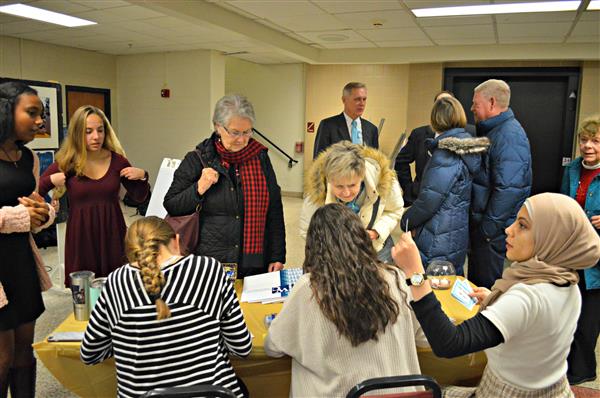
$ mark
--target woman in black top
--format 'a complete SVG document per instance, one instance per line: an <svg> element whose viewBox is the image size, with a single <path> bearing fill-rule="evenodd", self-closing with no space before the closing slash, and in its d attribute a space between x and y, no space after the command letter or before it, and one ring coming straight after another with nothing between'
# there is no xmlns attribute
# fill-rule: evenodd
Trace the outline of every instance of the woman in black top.
<svg viewBox="0 0 600 398"><path fill-rule="evenodd" d="M187 154L175 172L173 182L164 199L164 207L171 216L189 215L196 211L200 214L200 238L197 247L188 249L196 254L214 257L222 263L238 263L238 277L281 270L285 261L285 230L280 189L267 152L267 148L252 138L255 117L252 105L244 96L230 95L222 98L216 104L213 119L215 130L211 137L198 144L196 150Z"/></svg>
<svg viewBox="0 0 600 398"><path fill-rule="evenodd" d="M23 145L33 139L43 126L42 114L43 106L35 90L21 83L9 82L0 84L0 259L0 343L0 397L6 397L9 383L12 397L33 397L35 393L35 362L31 345L33 341L35 322L45 309L40 290L49 288L50 282L44 269L37 270L35 247L30 232L49 225L53 219L53 212L40 196L35 194L37 179L33 169L39 164L34 153Z"/></svg>

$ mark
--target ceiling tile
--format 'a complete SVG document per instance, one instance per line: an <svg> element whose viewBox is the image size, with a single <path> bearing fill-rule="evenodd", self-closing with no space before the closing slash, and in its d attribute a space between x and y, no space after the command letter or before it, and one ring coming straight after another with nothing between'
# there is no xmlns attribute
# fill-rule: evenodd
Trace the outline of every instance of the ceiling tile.
<svg viewBox="0 0 600 398"><path fill-rule="evenodd" d="M362 42L324 42L320 45L327 49L354 48L374 48L378 46L368 41Z"/></svg>
<svg viewBox="0 0 600 398"><path fill-rule="evenodd" d="M473 37L471 38L443 38L434 40L436 44L444 46L449 45L447 46L462 45L479 45L492 44L496 44L495 38L491 37Z"/></svg>
<svg viewBox="0 0 600 398"><path fill-rule="evenodd" d="M482 15L478 16L469 16L447 17L418 18L417 22L419 25L424 27L429 26L452 26L473 25L492 24L493 20L491 16L487 15Z"/></svg>
<svg viewBox="0 0 600 398"><path fill-rule="evenodd" d="M102 10L98 10L76 13L75 16L82 18L91 20L100 23L112 23L128 21L161 17L164 17L164 15L150 9L138 6L129 6L125 7L119 7Z"/></svg>
<svg viewBox="0 0 600 398"><path fill-rule="evenodd" d="M358 12L378 11L385 10L398 10L403 8L398 0L381 0L359 1L322 0L312 0L312 2L329 13L335 14L339 13Z"/></svg>
<svg viewBox="0 0 600 398"><path fill-rule="evenodd" d="M562 43L564 40L564 35L552 36L538 35L540 36L512 37L505 37L499 36L499 44L523 44L546 43Z"/></svg>
<svg viewBox="0 0 600 398"><path fill-rule="evenodd" d="M383 23L383 28L412 27L416 26L413 19L408 12L401 10L396 10L392 11L383 11L358 13L340 14L335 14L335 17L342 21L349 27L356 29L369 29L374 28L373 23L378 22Z"/></svg>
<svg viewBox="0 0 600 398"><path fill-rule="evenodd" d="M365 38L355 32L351 30L335 30L331 31L311 32L302 32L297 34L304 37L311 42L323 44L335 42L368 42ZM326 36L331 36L329 35L338 36L344 36L343 40L336 41L324 40L323 37Z"/></svg>
<svg viewBox="0 0 600 398"><path fill-rule="evenodd" d="M361 35L370 40L378 42L381 41L394 41L417 40L428 40L427 36L423 32L420 28L396 28L394 29L380 29L362 30L356 31Z"/></svg>
<svg viewBox="0 0 600 398"><path fill-rule="evenodd" d="M383 41L377 41L376 44L379 47L387 48L402 47L412 47L431 46L435 45L431 41L427 39L428 40L405 40Z"/></svg>
<svg viewBox="0 0 600 398"><path fill-rule="evenodd" d="M312 43L312 41L298 34L291 32L287 32L286 35L294 39L304 43Z"/></svg>
<svg viewBox="0 0 600 398"><path fill-rule="evenodd" d="M122 7L131 5L127 1L117 0L78 0L72 2L78 3L97 10L118 7Z"/></svg>
<svg viewBox="0 0 600 398"><path fill-rule="evenodd" d="M39 0L27 4L29 5L47 10L71 15L78 12L82 12L92 10L92 8L84 5L72 2L51 0Z"/></svg>
<svg viewBox="0 0 600 398"><path fill-rule="evenodd" d="M497 24L498 34L499 38L502 40L509 37L538 37L542 36L563 37L567 34L572 24L569 22L558 22L554 23L546 23L502 24Z"/></svg>
<svg viewBox="0 0 600 398"><path fill-rule="evenodd" d="M158 27L165 28L175 28L185 23L175 17L165 16L160 17L145 19L144 22Z"/></svg>
<svg viewBox="0 0 600 398"><path fill-rule="evenodd" d="M255 19L258 17L255 15L247 12L231 4L220 1L207 1L242 16L251 19Z"/></svg>
<svg viewBox="0 0 600 398"><path fill-rule="evenodd" d="M59 27L58 25L30 20L27 20L23 18L18 18L21 19L17 22L8 23L0 25L0 35L4 34L9 35L31 32L44 31L56 29Z"/></svg>
<svg viewBox="0 0 600 398"><path fill-rule="evenodd" d="M329 14L323 14L319 15L290 17L275 17L271 18L272 21L281 26L283 26L296 33L304 31L320 31L349 28L347 25Z"/></svg>
<svg viewBox="0 0 600 398"><path fill-rule="evenodd" d="M567 39L567 43L600 43L600 37L596 35L592 35L594 36L572 36Z"/></svg>
<svg viewBox="0 0 600 398"><path fill-rule="evenodd" d="M254 21L264 25L272 29L283 32L289 32L289 29L274 23L272 21L263 19L255 19Z"/></svg>
<svg viewBox="0 0 600 398"><path fill-rule="evenodd" d="M424 27L425 31L438 43L438 39L469 39L473 38L492 39L494 38L494 33L492 25L467 25L465 26L454 26L432 27Z"/></svg>
<svg viewBox="0 0 600 398"><path fill-rule="evenodd" d="M576 16L576 12L547 12L545 13L530 13L508 14L495 15L496 21L500 24L523 23L555 22L572 22Z"/></svg>
<svg viewBox="0 0 600 398"><path fill-rule="evenodd" d="M580 21L593 21L600 22L600 11L586 11L580 16Z"/></svg>
<svg viewBox="0 0 600 398"><path fill-rule="evenodd" d="M261 18L267 19L271 19L271 17L289 17L325 14L325 12L318 7L308 1L302 0L284 0L272 1L273 0L260 1L234 0L236 1L227 1L227 3Z"/></svg>
<svg viewBox="0 0 600 398"><path fill-rule="evenodd" d="M576 25L570 36L600 36L600 26L597 22L589 21L579 21Z"/></svg>
<svg viewBox="0 0 600 398"><path fill-rule="evenodd" d="M480 0L429 0L403 0L407 7L411 9L423 8L446 7L456 6L471 5L490 4L492 1Z"/></svg>

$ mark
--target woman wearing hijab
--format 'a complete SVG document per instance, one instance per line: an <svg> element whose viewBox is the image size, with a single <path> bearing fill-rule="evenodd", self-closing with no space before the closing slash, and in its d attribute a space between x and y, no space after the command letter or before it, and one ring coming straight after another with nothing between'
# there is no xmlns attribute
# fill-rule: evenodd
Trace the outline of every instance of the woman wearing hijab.
<svg viewBox="0 0 600 398"><path fill-rule="evenodd" d="M491 290L477 287L471 295L481 303L479 314L456 327L446 316L423 276L424 272L417 248L409 234L404 234L392 251L395 262L410 277L413 300L411 304L433 350L436 355L449 358L484 350L489 361L479 386L475 388L450 387L444 392L445 397L470 397L553 398L573 396L566 377L569 348L574 334L581 305L581 297L577 284L579 280L577 270L593 267L600 258L600 239L583 211L576 201L564 195L549 192L529 197L519 212L516 221L506 229L507 258L513 262L504 272L502 278L496 281Z"/></svg>

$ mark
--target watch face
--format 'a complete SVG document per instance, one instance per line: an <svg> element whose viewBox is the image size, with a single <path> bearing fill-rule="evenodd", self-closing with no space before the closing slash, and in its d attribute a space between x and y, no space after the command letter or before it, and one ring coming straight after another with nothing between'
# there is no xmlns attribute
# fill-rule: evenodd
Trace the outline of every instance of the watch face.
<svg viewBox="0 0 600 398"><path fill-rule="evenodd" d="M424 277L423 274L413 274L410 279L412 285L418 286L422 285L424 281Z"/></svg>

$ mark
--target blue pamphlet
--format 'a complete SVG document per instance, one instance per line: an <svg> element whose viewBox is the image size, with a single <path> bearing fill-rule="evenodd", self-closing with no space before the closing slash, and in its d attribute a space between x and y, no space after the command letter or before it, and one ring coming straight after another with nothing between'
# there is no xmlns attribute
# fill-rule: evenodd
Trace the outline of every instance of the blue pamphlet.
<svg viewBox="0 0 600 398"><path fill-rule="evenodd" d="M451 291L451 296L455 298L460 303L469 310L472 310L477 303L477 299L469 296L469 293L472 293L473 291L468 281L459 279L457 278Z"/></svg>

